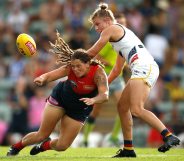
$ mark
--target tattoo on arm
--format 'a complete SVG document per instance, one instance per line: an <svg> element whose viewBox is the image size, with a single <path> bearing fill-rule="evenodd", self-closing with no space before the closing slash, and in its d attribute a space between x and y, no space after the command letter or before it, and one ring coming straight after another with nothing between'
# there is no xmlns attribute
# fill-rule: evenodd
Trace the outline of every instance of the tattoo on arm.
<svg viewBox="0 0 184 161"><path fill-rule="evenodd" d="M101 86L108 87L107 75L106 75L105 71L101 68L99 68L96 73L94 79L95 82L97 86Z"/></svg>

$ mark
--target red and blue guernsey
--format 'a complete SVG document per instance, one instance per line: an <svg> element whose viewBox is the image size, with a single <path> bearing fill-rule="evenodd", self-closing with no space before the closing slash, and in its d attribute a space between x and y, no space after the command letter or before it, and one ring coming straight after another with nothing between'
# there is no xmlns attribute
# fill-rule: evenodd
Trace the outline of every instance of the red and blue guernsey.
<svg viewBox="0 0 184 161"><path fill-rule="evenodd" d="M79 77L81 78L76 77L73 71L71 69L68 76L68 78L66 81L60 82L55 86L49 98L48 97L48 102L53 105L61 107L65 109L67 115L74 119L78 120L83 122L88 116L92 109L92 106L87 106L84 102L79 100L81 98L91 98L96 96L98 92L97 87L94 81L94 77L96 72L99 67L98 65L91 65L90 68L89 72L83 77Z"/></svg>
<svg viewBox="0 0 184 161"><path fill-rule="evenodd" d="M96 66L93 66L91 65L90 69L88 73L88 74L83 77L79 77L81 78L76 77L73 71L71 70L68 76L68 82L69 80L72 86L73 91L77 94L81 95L82 94L89 94L95 90L97 88L95 83L94 82L94 76L98 68L97 64Z"/></svg>

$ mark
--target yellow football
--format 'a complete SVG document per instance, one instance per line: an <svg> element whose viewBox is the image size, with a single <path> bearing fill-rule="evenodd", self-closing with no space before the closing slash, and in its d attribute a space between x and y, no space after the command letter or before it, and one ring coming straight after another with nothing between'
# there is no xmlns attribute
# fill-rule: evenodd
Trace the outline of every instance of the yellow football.
<svg viewBox="0 0 184 161"><path fill-rule="evenodd" d="M30 35L24 33L20 33L22 34L19 34L16 40L16 45L18 49L19 52L23 55L29 57L34 55L35 53L36 55L36 44L34 40Z"/></svg>

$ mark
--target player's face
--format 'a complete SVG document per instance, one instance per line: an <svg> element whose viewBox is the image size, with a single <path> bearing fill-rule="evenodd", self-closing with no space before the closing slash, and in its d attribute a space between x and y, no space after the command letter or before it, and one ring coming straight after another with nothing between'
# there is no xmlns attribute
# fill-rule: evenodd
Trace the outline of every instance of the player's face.
<svg viewBox="0 0 184 161"><path fill-rule="evenodd" d="M78 77L82 77L86 75L88 73L90 65L89 63L84 63L80 60L78 59L74 59L76 60L72 60L71 63L71 67L73 71L77 78Z"/></svg>
<svg viewBox="0 0 184 161"><path fill-rule="evenodd" d="M107 26L108 28L108 23L107 23L105 18L96 17L93 19L93 23L95 30L99 33L101 33Z"/></svg>

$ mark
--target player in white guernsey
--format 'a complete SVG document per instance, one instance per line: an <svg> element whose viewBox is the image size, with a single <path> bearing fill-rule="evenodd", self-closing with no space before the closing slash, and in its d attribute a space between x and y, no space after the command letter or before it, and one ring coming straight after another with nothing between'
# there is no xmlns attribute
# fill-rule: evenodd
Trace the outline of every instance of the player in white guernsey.
<svg viewBox="0 0 184 161"><path fill-rule="evenodd" d="M124 64L126 62L129 66L131 70L132 74L123 91L120 99L118 103L118 113L120 117L123 135L124 137L124 145L123 149L120 149L115 157L137 157L133 147L132 138L132 127L133 123L132 116L133 115L141 119L157 130L163 137L164 144L157 149L161 152L166 152L172 147L179 144L180 140L168 130L165 126L150 110L144 109L144 105L147 98L158 77L159 73L159 68L153 58L138 37L130 30L124 26L116 23L114 16L111 10L108 9L108 4L104 3L100 3L98 8L94 11L89 20L93 25L95 29L100 35L98 40L87 52L92 56L96 56L99 52L105 45L108 42L110 42L118 54L116 62L108 78L109 84L120 74Z"/></svg>

